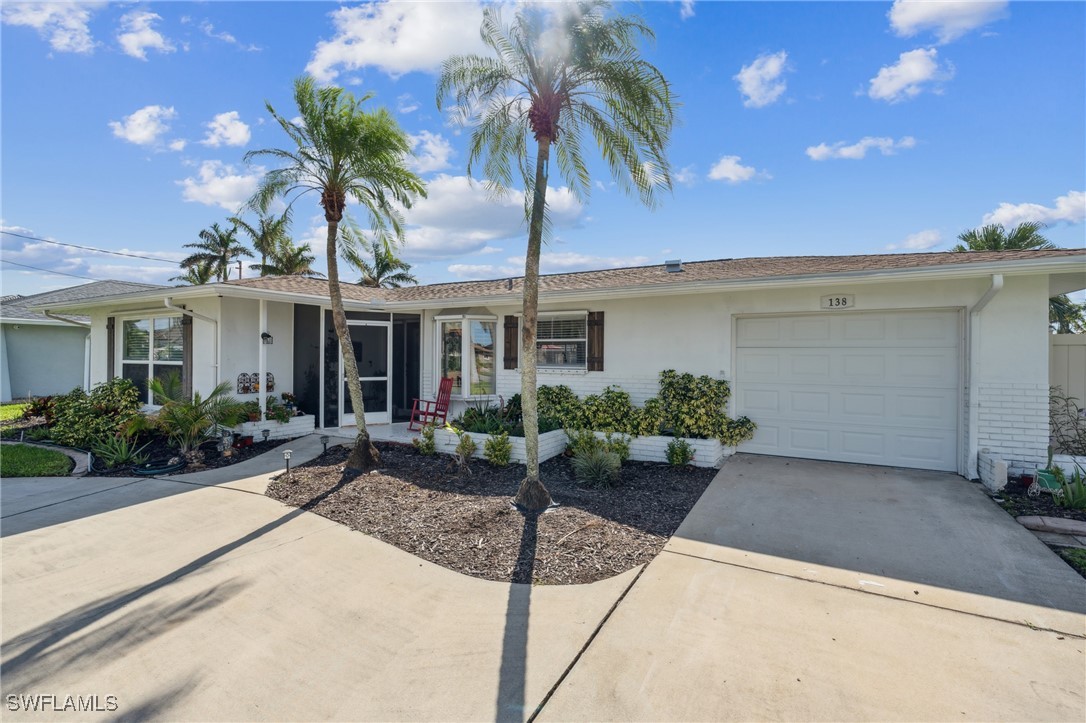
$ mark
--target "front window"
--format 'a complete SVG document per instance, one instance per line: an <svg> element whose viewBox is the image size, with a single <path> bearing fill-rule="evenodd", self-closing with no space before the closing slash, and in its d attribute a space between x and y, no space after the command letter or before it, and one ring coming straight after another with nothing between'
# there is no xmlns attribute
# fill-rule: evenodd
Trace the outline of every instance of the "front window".
<svg viewBox="0 0 1086 723"><path fill-rule="evenodd" d="M461 318L439 320L439 367L441 378L453 379L452 394L458 396L494 395L496 391L495 358L496 320L490 319Z"/></svg>
<svg viewBox="0 0 1086 723"><path fill-rule="evenodd" d="M121 343L121 376L133 382L139 391L141 400L148 405L156 402L149 397L148 382L151 378L164 379L172 372L180 377L183 361L183 335L181 318L176 316L123 320Z"/></svg>
<svg viewBox="0 0 1086 723"><path fill-rule="evenodd" d="M571 314L540 315L537 324L536 344L537 352L537 366L541 368L570 369L587 369L587 316L584 312Z"/></svg>

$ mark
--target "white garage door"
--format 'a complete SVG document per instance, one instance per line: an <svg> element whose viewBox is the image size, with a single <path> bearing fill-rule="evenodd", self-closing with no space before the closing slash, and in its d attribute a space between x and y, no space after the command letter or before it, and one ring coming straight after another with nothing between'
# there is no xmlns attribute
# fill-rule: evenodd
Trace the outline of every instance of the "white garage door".
<svg viewBox="0 0 1086 723"><path fill-rule="evenodd" d="M956 470L960 396L959 365L960 323L957 311L872 313L842 312L838 314L740 318L737 323L736 409L759 424L753 440L741 446L739 451L798 457L950 471Z"/></svg>

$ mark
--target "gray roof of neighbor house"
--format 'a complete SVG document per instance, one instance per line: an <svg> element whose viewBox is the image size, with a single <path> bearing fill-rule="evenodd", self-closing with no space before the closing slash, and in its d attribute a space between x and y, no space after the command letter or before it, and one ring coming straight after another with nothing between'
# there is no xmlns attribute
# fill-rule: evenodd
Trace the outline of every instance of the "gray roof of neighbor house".
<svg viewBox="0 0 1086 723"><path fill-rule="evenodd" d="M10 295L0 298L0 320L11 321L47 323L57 323L41 313L31 310L32 307L42 308L52 305L63 305L91 300L100 297L108 297L160 288L168 288L160 285L112 280L94 282L26 296ZM78 321L88 321L87 317L66 314L67 318Z"/></svg>
<svg viewBox="0 0 1086 723"><path fill-rule="evenodd" d="M839 256L767 257L684 262L679 272L669 272L667 264L542 275L539 284L541 298L582 294L668 292L755 282L822 280L835 277L850 278L917 272L941 272L970 275L1004 272L1027 272L1043 264L1049 273L1086 273L1086 249L1049 249L1043 250L988 252L950 252ZM433 306L456 301L514 300L523 290L523 277L444 283L388 290L341 283L343 298L347 303ZM306 297L316 301L329 298L327 280L287 276L242 279L195 287L185 286L168 288L169 295L178 299L209 294L278 297ZM146 294L128 294L133 302Z"/></svg>

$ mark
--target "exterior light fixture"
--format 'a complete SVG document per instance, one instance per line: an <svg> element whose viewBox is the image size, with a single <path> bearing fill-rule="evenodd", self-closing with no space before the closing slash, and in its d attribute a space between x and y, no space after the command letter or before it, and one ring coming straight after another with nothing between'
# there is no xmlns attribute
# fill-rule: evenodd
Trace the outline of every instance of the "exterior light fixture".
<svg viewBox="0 0 1086 723"><path fill-rule="evenodd" d="M261 432L263 439L264 442L267 442L269 438L270 434L270 430L268 429L262 429Z"/></svg>
<svg viewBox="0 0 1086 723"><path fill-rule="evenodd" d="M292 453L292 450L288 449L283 451L283 456L286 467L286 473L289 474L290 470L290 461Z"/></svg>
<svg viewBox="0 0 1086 723"><path fill-rule="evenodd" d="M327 446L330 439L328 435L320 435L319 439L323 446L323 452L327 454Z"/></svg>
<svg viewBox="0 0 1086 723"><path fill-rule="evenodd" d="M267 332L262 332L261 337L262 343L266 345L272 345L274 340L272 335Z"/></svg>

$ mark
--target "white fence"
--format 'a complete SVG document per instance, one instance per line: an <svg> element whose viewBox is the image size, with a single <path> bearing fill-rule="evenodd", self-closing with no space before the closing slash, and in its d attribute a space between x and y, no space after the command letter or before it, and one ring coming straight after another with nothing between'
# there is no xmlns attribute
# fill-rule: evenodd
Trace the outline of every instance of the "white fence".
<svg viewBox="0 0 1086 723"><path fill-rule="evenodd" d="M1049 357L1050 375L1050 386L1060 386L1065 394L1077 398L1080 406L1086 406L1086 334L1059 334L1050 336L1050 353Z"/></svg>

